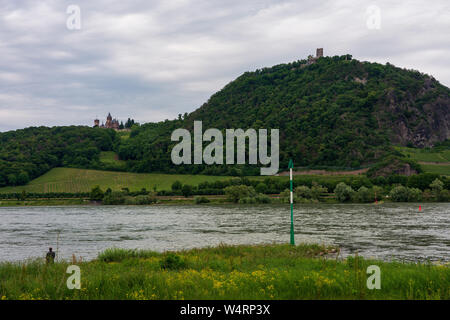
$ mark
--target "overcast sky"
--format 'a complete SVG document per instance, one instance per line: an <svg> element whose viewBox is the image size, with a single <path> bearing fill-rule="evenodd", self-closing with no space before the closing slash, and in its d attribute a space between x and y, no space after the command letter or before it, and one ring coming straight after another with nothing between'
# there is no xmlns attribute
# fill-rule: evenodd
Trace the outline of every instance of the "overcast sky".
<svg viewBox="0 0 450 320"><path fill-rule="evenodd" d="M330 1L212 0L198 1L194 0L126 1L0 0L0 131L40 125L92 125L96 116L103 120L109 112L123 121L130 117L141 123L175 118L178 114L195 110L215 92L244 72L305 58L319 47L324 47L324 55L352 54L355 59L384 63L389 62L400 67L416 69L432 75L444 85L450 86L450 1L366 1L334 0ZM79 20L77 13L70 5L76 5L80 10Z"/></svg>

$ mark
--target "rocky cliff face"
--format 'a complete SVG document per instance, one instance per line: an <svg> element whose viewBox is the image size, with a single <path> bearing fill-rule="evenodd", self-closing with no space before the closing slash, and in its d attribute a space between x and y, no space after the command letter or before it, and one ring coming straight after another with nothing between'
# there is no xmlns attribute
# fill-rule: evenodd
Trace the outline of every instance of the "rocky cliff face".
<svg viewBox="0 0 450 320"><path fill-rule="evenodd" d="M424 81L424 87L415 95L410 94L406 97L399 97L392 91L388 92L386 96L387 103L384 108L387 114L391 115L384 124L392 130L391 139L392 142L406 146L411 144L416 147L431 147L437 142L443 141L450 138L450 95L445 90L436 92L438 84L436 80L429 78ZM430 102L423 102L432 99Z"/></svg>

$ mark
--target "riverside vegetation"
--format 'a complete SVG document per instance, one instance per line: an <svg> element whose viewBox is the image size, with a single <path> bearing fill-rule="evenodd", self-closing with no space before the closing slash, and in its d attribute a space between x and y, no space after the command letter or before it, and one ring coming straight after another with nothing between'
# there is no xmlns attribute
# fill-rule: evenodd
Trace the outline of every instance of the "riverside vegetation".
<svg viewBox="0 0 450 320"><path fill-rule="evenodd" d="M109 188L105 191L98 186L93 187L90 193L28 193L24 191L17 193L0 194L0 205L24 205L81 204L93 201L107 205L146 205L164 202L189 203L201 204L206 203L222 203L227 202L245 204L266 203L288 203L290 198L289 183L287 177L265 178L255 177L251 179L246 177L223 180L207 181L192 185L175 180L172 185L170 190L148 191L145 187L138 191L130 191L127 187L117 191ZM378 177L370 178L357 176L349 177L316 177L298 176L294 181L294 202L298 203L341 202L367 203L381 201L407 202L428 201L446 202L450 200L450 179L436 174L421 174L408 177L402 176Z"/></svg>
<svg viewBox="0 0 450 320"><path fill-rule="evenodd" d="M77 261L46 264L41 259L20 263L0 263L0 297L4 300L23 299L27 300L48 299L129 299L134 300L157 299L438 299L449 300L450 271L448 264L388 262L369 260L356 256L338 260L338 248L302 244L297 246L283 245L232 246L221 245L216 247L175 252L159 252L118 249L109 249L100 254L96 260L85 262ZM81 270L81 290L69 290L66 286L66 281L69 276L65 271L70 264L77 264ZM366 285L368 276L366 270L369 265L378 265L381 270L381 289L369 290Z"/></svg>

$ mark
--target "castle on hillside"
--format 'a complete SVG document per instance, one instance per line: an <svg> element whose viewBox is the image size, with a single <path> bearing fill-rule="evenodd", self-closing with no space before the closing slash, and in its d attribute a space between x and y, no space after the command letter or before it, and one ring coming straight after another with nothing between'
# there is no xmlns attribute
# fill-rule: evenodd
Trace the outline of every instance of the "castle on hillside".
<svg viewBox="0 0 450 320"><path fill-rule="evenodd" d="M308 56L308 60L306 64L306 65L310 65L316 62L316 60L322 57L323 57L323 48L317 48L316 51L316 57L314 57L311 55Z"/></svg>
<svg viewBox="0 0 450 320"><path fill-rule="evenodd" d="M99 119L95 119L94 122L94 127L107 128L116 129L114 130L119 130L119 122L115 117L114 120L109 112L108 115L106 119L106 123L102 123L100 126L100 122Z"/></svg>

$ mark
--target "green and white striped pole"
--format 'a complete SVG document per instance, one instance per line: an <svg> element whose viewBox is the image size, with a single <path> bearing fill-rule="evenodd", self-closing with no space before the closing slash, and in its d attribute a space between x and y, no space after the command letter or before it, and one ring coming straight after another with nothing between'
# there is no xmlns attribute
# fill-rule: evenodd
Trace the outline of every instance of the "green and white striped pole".
<svg viewBox="0 0 450 320"><path fill-rule="evenodd" d="M290 200L291 218L290 237L290 243L291 245L295 245L294 235L294 231L293 212L293 163L292 158L289 162L290 176Z"/></svg>

